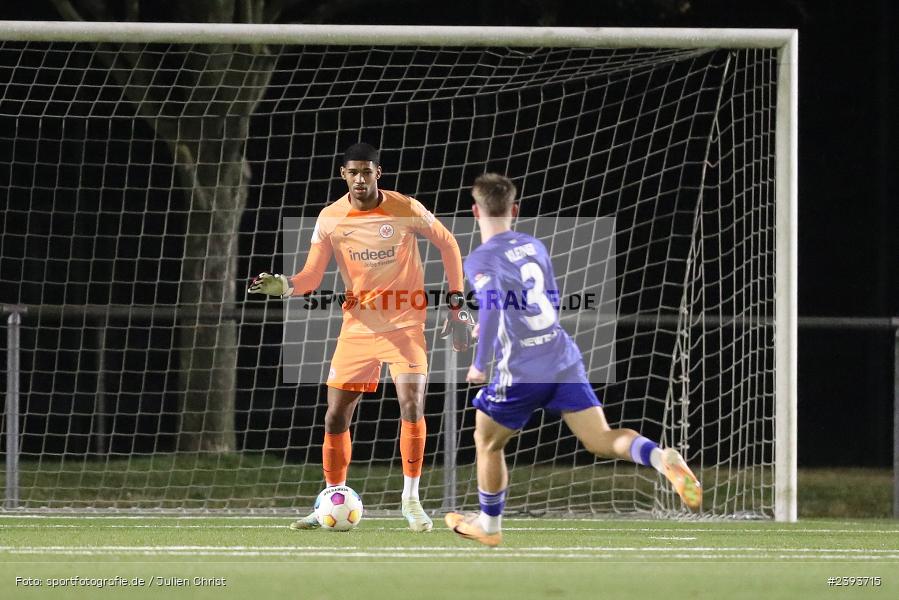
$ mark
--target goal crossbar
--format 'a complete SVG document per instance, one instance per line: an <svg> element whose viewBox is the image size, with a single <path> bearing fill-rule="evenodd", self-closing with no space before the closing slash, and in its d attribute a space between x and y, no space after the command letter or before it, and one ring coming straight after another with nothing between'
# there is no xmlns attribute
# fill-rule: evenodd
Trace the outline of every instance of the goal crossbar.
<svg viewBox="0 0 899 600"><path fill-rule="evenodd" d="M0 21L0 40L14 41L156 43L240 43L383 46L387 45L460 46L639 48L779 48L794 44L798 33L793 29L694 28L610 28L434 26L367 26L361 32L359 27L350 25L158 23L78 22Z"/></svg>

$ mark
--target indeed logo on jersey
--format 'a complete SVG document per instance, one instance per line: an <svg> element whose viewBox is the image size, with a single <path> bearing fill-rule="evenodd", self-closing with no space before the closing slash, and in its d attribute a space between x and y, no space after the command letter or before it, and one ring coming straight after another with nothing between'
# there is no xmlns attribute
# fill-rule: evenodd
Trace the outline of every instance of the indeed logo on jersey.
<svg viewBox="0 0 899 600"><path fill-rule="evenodd" d="M378 250L366 248L360 251L349 248L347 250L350 259L354 261L372 261L390 259L395 258L396 252L396 247L393 246L385 250Z"/></svg>

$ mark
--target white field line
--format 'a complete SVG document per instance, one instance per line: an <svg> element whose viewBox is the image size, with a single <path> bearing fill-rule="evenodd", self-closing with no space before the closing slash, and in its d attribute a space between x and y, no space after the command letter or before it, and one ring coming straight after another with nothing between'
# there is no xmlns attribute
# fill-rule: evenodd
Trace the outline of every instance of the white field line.
<svg viewBox="0 0 899 600"><path fill-rule="evenodd" d="M866 530L848 529L728 529L695 529L666 528L650 529L646 528L636 529L609 527L503 527L503 531L551 532L556 531L572 532L629 533L712 533L732 535L767 533L816 533L866 535L870 534L889 535L899 535L899 529L870 529ZM268 525L123 525L101 524L70 525L57 523L0 525L0 531L11 529L27 529L31 530L50 529L192 529L200 530L207 529L268 529L275 530L288 529L289 519L282 524ZM398 523L395 527L364 527L364 531L404 531L407 527ZM696 536L657 536L647 535L648 539L669 540L696 540Z"/></svg>
<svg viewBox="0 0 899 600"><path fill-rule="evenodd" d="M899 529L801 529L777 528L777 529L751 528L730 529L725 527L684 528L673 527L638 528L616 527L504 527L502 531L553 532L589 532L666 534L681 533L725 533L729 534L786 533L794 534L807 533L848 534L859 535L876 534L899 535ZM74 524L0 524L0 529L88 529L92 528L105 529L285 529L291 520L290 517L284 517L280 523L263 525L241 524L205 524L201 525L179 524L116 524L96 523ZM401 530L407 528L401 519L377 518L368 518L365 522L384 522L397 523L397 527L366 527L367 530ZM86 519L95 519L95 517L86 517Z"/></svg>
<svg viewBox="0 0 899 600"><path fill-rule="evenodd" d="M708 527L693 526L680 529L677 525L688 521L636 518L617 519L582 517L504 517L503 522L508 524L545 522L584 523L606 524L617 521L637 524L644 523L656 526L641 527L503 527L503 531L588 531L629 532L668 532L787 533L800 533L899 534L899 528L871 530L864 529L869 523L862 521L845 521L840 523L848 527L856 525L863 529L805 528L801 522L795 527L764 528L760 527L746 528L740 526L746 523L756 523L765 521L751 521L747 522L722 520L709 523ZM132 520L155 521L225 520L241 521L252 520L289 521L293 518L291 514L263 515L179 515L146 513L137 515L100 514L86 513L30 514L19 514L0 512L0 528L9 527L1 524L3 520L33 519L38 520L52 519L59 520ZM231 525L201 525L196 528L254 528L248 524ZM392 522L403 521L398 517L366 517L366 522L377 521ZM140 527L185 528L185 525L159 525L151 524ZM659 527L659 523L670 523L669 527Z"/></svg>
<svg viewBox="0 0 899 600"><path fill-rule="evenodd" d="M106 514L87 512L72 512L17 514L13 512L0 512L0 520L33 519L37 520L50 519L60 520L64 519L115 520L143 520L147 521L158 520L231 520L235 521L254 520L280 520L293 518L291 514L253 514L245 515L223 514L158 514L152 513L130 514ZM524 523L539 522L562 523L595 523L599 524L624 523L657 525L661 523L670 523L674 525L681 523L698 523L692 519L683 520L673 519L636 518L568 517L538 517L504 516L503 523ZM729 526L739 526L745 524L770 523L774 525L774 521L757 520L726 520L708 521L708 525ZM403 518L398 515L394 517L367 517L368 520L385 521L392 521ZM863 527L869 523L865 521L840 521L847 526L857 525ZM297 510L296 515L302 516L308 513L303 510ZM636 530L641 528L622 528L628 530ZM783 531L794 531L783 527ZM892 532L899 533L899 527ZM824 528L816 531L830 531ZM770 528L763 531L776 531Z"/></svg>
<svg viewBox="0 0 899 600"><path fill-rule="evenodd" d="M6 525L0 524L0 530L9 529L30 529L34 530L58 528L63 529L201 529L288 529L289 519L282 524L260 525L127 525L105 524L84 524L80 525L72 524L18 524ZM370 529L380 529L385 530L394 528L366 528ZM406 529L399 526L395 529Z"/></svg>
<svg viewBox="0 0 899 600"><path fill-rule="evenodd" d="M798 523L795 528L742 528L744 524L765 522L760 520L748 521L725 520L710 522L707 528L698 527L694 525L688 528L680 528L676 525L692 521L628 518L624 519L565 517L503 517L503 523L533 523L544 522L555 523L562 522L607 524L611 522L642 523L656 525L655 527L599 527L595 528L577 527L519 527L503 527L504 531L518 530L575 531L585 530L618 531L685 531L708 532L732 531L802 533L867 533L878 532L899 534L899 528L884 530L818 528L803 528L803 522ZM174 521L195 520L243 521L249 520L288 521L294 517L289 514L267 515L177 515L157 514L125 515L82 513L30 514L20 514L0 512L0 523L5 519L12 520L28 519L41 520L49 519L62 520L89 520L93 521L110 520ZM394 517L366 517L366 521L379 521L394 522L404 520L399 516ZM863 528L871 523L863 521L844 521L840 523L848 526L857 525ZM659 527L659 523L668 523L671 527ZM300 516L307 514L301 511L296 514ZM731 527L740 527L740 529L727 529ZM235 527L249 526L236 524ZM173 527L185 527L178 525Z"/></svg>
<svg viewBox="0 0 899 600"><path fill-rule="evenodd" d="M455 546L337 546L330 548L319 546L228 546L196 545L186 546L176 545L174 546L0 546L0 552L31 551L48 551L137 552L153 551L160 552L216 551L231 552L242 552L246 551L261 552L271 551L278 552L332 551L337 552L371 550L382 550L386 552L403 551L412 551L422 554L448 551L465 552L464 548ZM508 549L520 552L685 552L787 552L797 554L829 554L836 553L859 554L869 554L873 556L899 556L899 548L775 548L759 546L527 546ZM505 549L497 549L490 552L502 553Z"/></svg>
<svg viewBox="0 0 899 600"><path fill-rule="evenodd" d="M128 515L116 514L106 514L86 512L80 513L67 512L32 514L18 514L11 512L0 512L0 520L5 519L71 519L76 518L99 519L141 519L202 520L219 519L223 520L272 519L290 518L291 514L244 515L190 514L190 515L145 513ZM586 522L607 523L611 520L607 518L589 518L571 517L551 518L547 517L546 521ZM539 517L511 517L503 521L519 521L523 522L543 519ZM639 523L657 523L657 519L630 519L626 522ZM370 517L375 520L392 520L392 517Z"/></svg>
<svg viewBox="0 0 899 600"><path fill-rule="evenodd" d="M846 529L824 528L803 528L801 523L795 528L781 528L739 527L739 524L731 523L721 523L717 526L713 525L705 527L678 527L676 522L671 522L671 526L643 527L543 527L539 526L529 527L507 527L504 523L522 521L503 518L503 531L591 531L637 533L725 533L729 534L750 533L787 533L791 534L806 533L825 533L829 534L840 533L862 535L872 533L899 535L899 527L892 529ZM529 522L538 523L541 519L535 518Z"/></svg>
<svg viewBox="0 0 899 600"><path fill-rule="evenodd" d="M554 559L579 560L587 561L599 559L641 561L657 561L661 559L716 560L745 560L749 561L770 560L839 561L862 560L869 561L884 560L884 557L863 557L843 555L820 556L777 554L667 554L661 557L657 554L634 554L623 556L609 553L601 554L560 554L516 553L488 554L481 553L471 557L480 559L489 558L500 559L504 558L533 560L543 562ZM422 555L411 552L404 553L364 552L325 552L318 551L302 553L280 552L271 553L265 552L142 552L133 556L150 557L154 556L171 557L177 556L188 557L243 558L255 557L264 558L294 558L298 559L321 558L335 559L370 558L382 561L392 559L405 559L422 560ZM469 558L469 554L447 552L427 555L433 559ZM103 554L92 552L60 552L53 555L78 556L97 556ZM46 553L21 552L16 554L26 555L35 554L46 555ZM887 559L890 560L899 559L899 555Z"/></svg>
<svg viewBox="0 0 899 600"><path fill-rule="evenodd" d="M316 558L356 558L391 559L476 558L545 560L558 559L590 560L601 559L626 560L656 560L663 559L760 560L845 561L871 560L894 561L899 559L899 553L888 555L791 553L781 550L758 552L736 553L707 551L703 552L647 552L644 548L642 552L622 553L620 549L611 549L600 552L559 552L554 549L550 552L536 551L525 548L505 550L465 550L458 548L449 548L423 554L417 549L408 549L387 551L379 549L353 550L336 548L332 550L318 548L314 550L197 550L169 550L157 549L123 553L118 550L117 555L145 556L218 557L258 557L265 558L282 557L303 559ZM24 555L101 556L109 554L92 549L62 549L48 553L45 548L20 548L9 554Z"/></svg>

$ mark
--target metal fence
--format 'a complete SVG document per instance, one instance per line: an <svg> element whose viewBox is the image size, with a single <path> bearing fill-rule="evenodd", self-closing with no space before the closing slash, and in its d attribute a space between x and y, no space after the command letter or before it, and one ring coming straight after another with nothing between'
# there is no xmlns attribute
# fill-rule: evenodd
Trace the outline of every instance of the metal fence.
<svg viewBox="0 0 899 600"><path fill-rule="evenodd" d="M112 321L139 318L176 322L180 314L179 307L148 305L123 306L107 305L4 305L1 310L6 316L6 388L4 412L5 432L5 473L4 508L13 509L19 506L20 398L20 333L23 320L32 319L42 322L60 320L66 317L99 318ZM893 517L899 519L899 317L799 317L798 328L806 330L819 330L889 332L893 337ZM448 427L443 431L444 457L444 507L454 507L457 494L455 474L456 427ZM233 319L239 322L278 322L283 316L282 309L233 308L215 312L214 319ZM635 323L648 326L677 325L678 315L618 315L608 317L620 323ZM444 411L445 422L454 424L456 420L452 413L458 384L454 376L446 384ZM448 374L456 374L456 353L447 351L445 355L445 369ZM741 317L714 318L718 325L748 323L749 319ZM753 324L768 320L755 318Z"/></svg>

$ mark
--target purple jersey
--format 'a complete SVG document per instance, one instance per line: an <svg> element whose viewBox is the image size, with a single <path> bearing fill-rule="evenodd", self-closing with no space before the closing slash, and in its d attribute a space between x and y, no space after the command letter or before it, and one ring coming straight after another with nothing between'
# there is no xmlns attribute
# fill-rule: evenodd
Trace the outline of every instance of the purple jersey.
<svg viewBox="0 0 899 600"><path fill-rule="evenodd" d="M486 372L491 356L495 355L496 362L493 381L501 387L519 383L545 383L558 381L559 376L582 359L579 348L560 326L558 312L561 296L548 253L544 245L534 237L513 231L506 231L493 237L469 254L464 263L465 273L474 290L478 305L479 337L474 363L475 368Z"/></svg>

